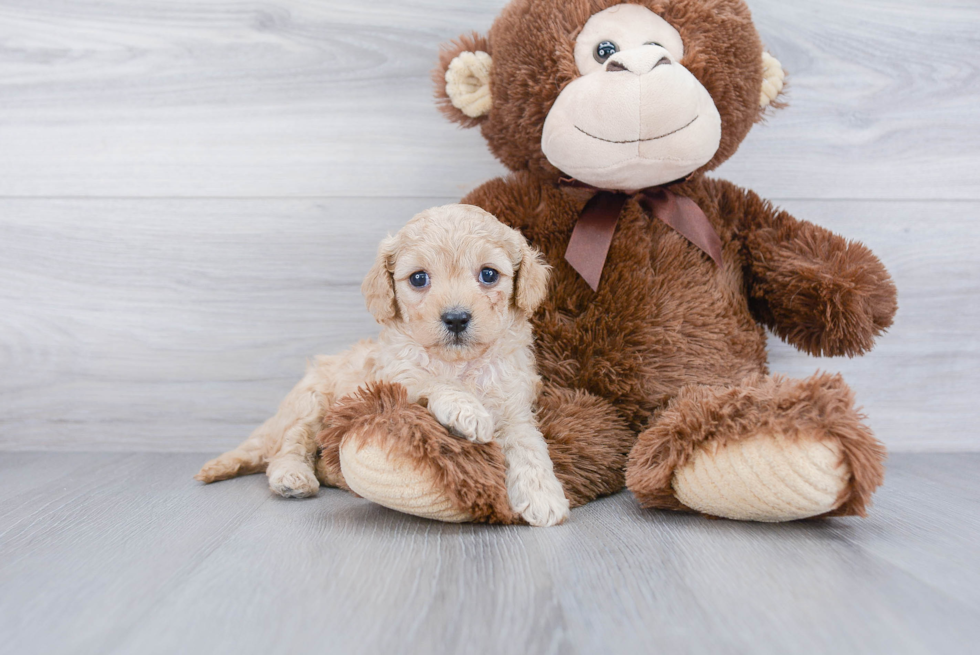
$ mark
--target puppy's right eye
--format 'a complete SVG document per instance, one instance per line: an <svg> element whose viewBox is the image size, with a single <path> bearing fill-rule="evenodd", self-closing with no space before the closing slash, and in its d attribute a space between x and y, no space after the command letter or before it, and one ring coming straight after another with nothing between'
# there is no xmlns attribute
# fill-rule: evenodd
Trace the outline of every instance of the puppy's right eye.
<svg viewBox="0 0 980 655"><path fill-rule="evenodd" d="M414 273L409 277L409 281L412 286L416 288L423 288L429 285L429 275L424 271L419 271Z"/></svg>
<svg viewBox="0 0 980 655"><path fill-rule="evenodd" d="M486 267L481 270L479 278L481 283L487 286L492 286L499 280L499 273L494 268Z"/></svg>

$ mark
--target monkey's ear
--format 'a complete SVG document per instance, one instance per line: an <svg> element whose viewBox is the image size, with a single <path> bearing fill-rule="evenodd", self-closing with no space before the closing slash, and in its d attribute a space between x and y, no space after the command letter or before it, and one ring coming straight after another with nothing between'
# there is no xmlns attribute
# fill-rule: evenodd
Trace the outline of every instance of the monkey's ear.
<svg viewBox="0 0 980 655"><path fill-rule="evenodd" d="M361 289L366 301L367 307L379 324L384 325L392 321L398 315L393 274L393 260L396 253L396 237L388 236L380 244L375 262L362 283Z"/></svg>
<svg viewBox="0 0 980 655"><path fill-rule="evenodd" d="M767 52L763 52L762 56L763 70L763 81L760 96L760 107L764 109L770 106L779 107L780 103L776 102L777 98L784 89L786 74L780 62Z"/></svg>
<svg viewBox="0 0 980 655"><path fill-rule="evenodd" d="M489 113L492 103L490 77L492 64L489 40L476 33L465 35L441 47L438 66L434 69L432 77L435 85L435 94L440 111L449 119L465 127L473 127L479 124Z"/></svg>
<svg viewBox="0 0 980 655"><path fill-rule="evenodd" d="M521 260L516 272L515 282L514 299L516 306L530 316L547 297L549 272L550 268L545 262L543 256L535 249L529 246L521 236L523 242L521 250Z"/></svg>

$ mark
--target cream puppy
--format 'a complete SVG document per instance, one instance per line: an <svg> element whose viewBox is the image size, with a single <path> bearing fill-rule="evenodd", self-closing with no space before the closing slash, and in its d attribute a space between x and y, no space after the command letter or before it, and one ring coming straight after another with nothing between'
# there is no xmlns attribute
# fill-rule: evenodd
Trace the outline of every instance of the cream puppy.
<svg viewBox="0 0 980 655"><path fill-rule="evenodd" d="M206 483L265 470L273 492L289 498L316 495L319 484L314 472L316 453L315 438L331 405L372 381L397 382L406 388L411 402L424 402L435 419L456 435L482 444L496 438L505 454L508 496L513 509L531 525L548 526L560 523L568 517L569 504L554 473L546 443L537 426L533 409L541 383L535 370L530 316L546 295L548 269L539 256L518 233L478 207L451 204L419 213L399 232L381 242L377 260L361 286L369 309L383 327L377 341L362 341L339 356L318 357L305 376L282 403L278 411L237 448L207 463L195 477Z"/></svg>

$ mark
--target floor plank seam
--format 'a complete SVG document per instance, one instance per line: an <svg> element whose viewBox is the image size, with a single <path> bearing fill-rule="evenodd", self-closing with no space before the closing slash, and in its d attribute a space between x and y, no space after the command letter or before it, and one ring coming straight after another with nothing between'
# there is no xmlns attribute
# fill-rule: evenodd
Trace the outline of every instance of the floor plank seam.
<svg viewBox="0 0 980 655"><path fill-rule="evenodd" d="M208 549L205 555L199 559L188 569L180 574L179 579L172 580L166 584L166 590L158 593L154 601L113 640L117 643L105 645L104 653L112 653L122 646L141 626L143 618L150 615L167 600L182 589L198 570L225 544L235 536L258 510L274 499L271 494L255 505L250 512L241 511L229 524L233 523L234 527ZM110 636L107 642L112 640Z"/></svg>

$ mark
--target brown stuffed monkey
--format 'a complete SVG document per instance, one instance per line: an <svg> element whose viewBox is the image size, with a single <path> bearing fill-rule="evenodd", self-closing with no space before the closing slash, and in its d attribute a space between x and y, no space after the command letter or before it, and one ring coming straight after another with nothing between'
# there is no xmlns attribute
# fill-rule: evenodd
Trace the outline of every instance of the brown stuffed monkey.
<svg viewBox="0 0 980 655"><path fill-rule="evenodd" d="M731 157L783 88L782 67L765 52L744 1L734 0L512 0L485 36L463 36L443 50L435 76L440 107L446 116L465 127L479 127L494 155L512 171L508 176L489 181L464 198L521 231L554 267L549 296L534 317L537 363L544 381L538 416L558 476L573 507L628 487L642 506L746 520L783 521L819 516L864 515L872 493L882 483L884 451L856 411L852 392L839 375L818 374L802 381L768 374L765 327L807 354L850 357L869 351L896 312L896 291L887 271L868 248L780 211L751 191L705 175ZM507 474L496 444L473 444L449 435L423 408L408 404L401 389L382 385L345 401L321 436L318 478L397 510L448 521L521 522L507 500Z"/></svg>

